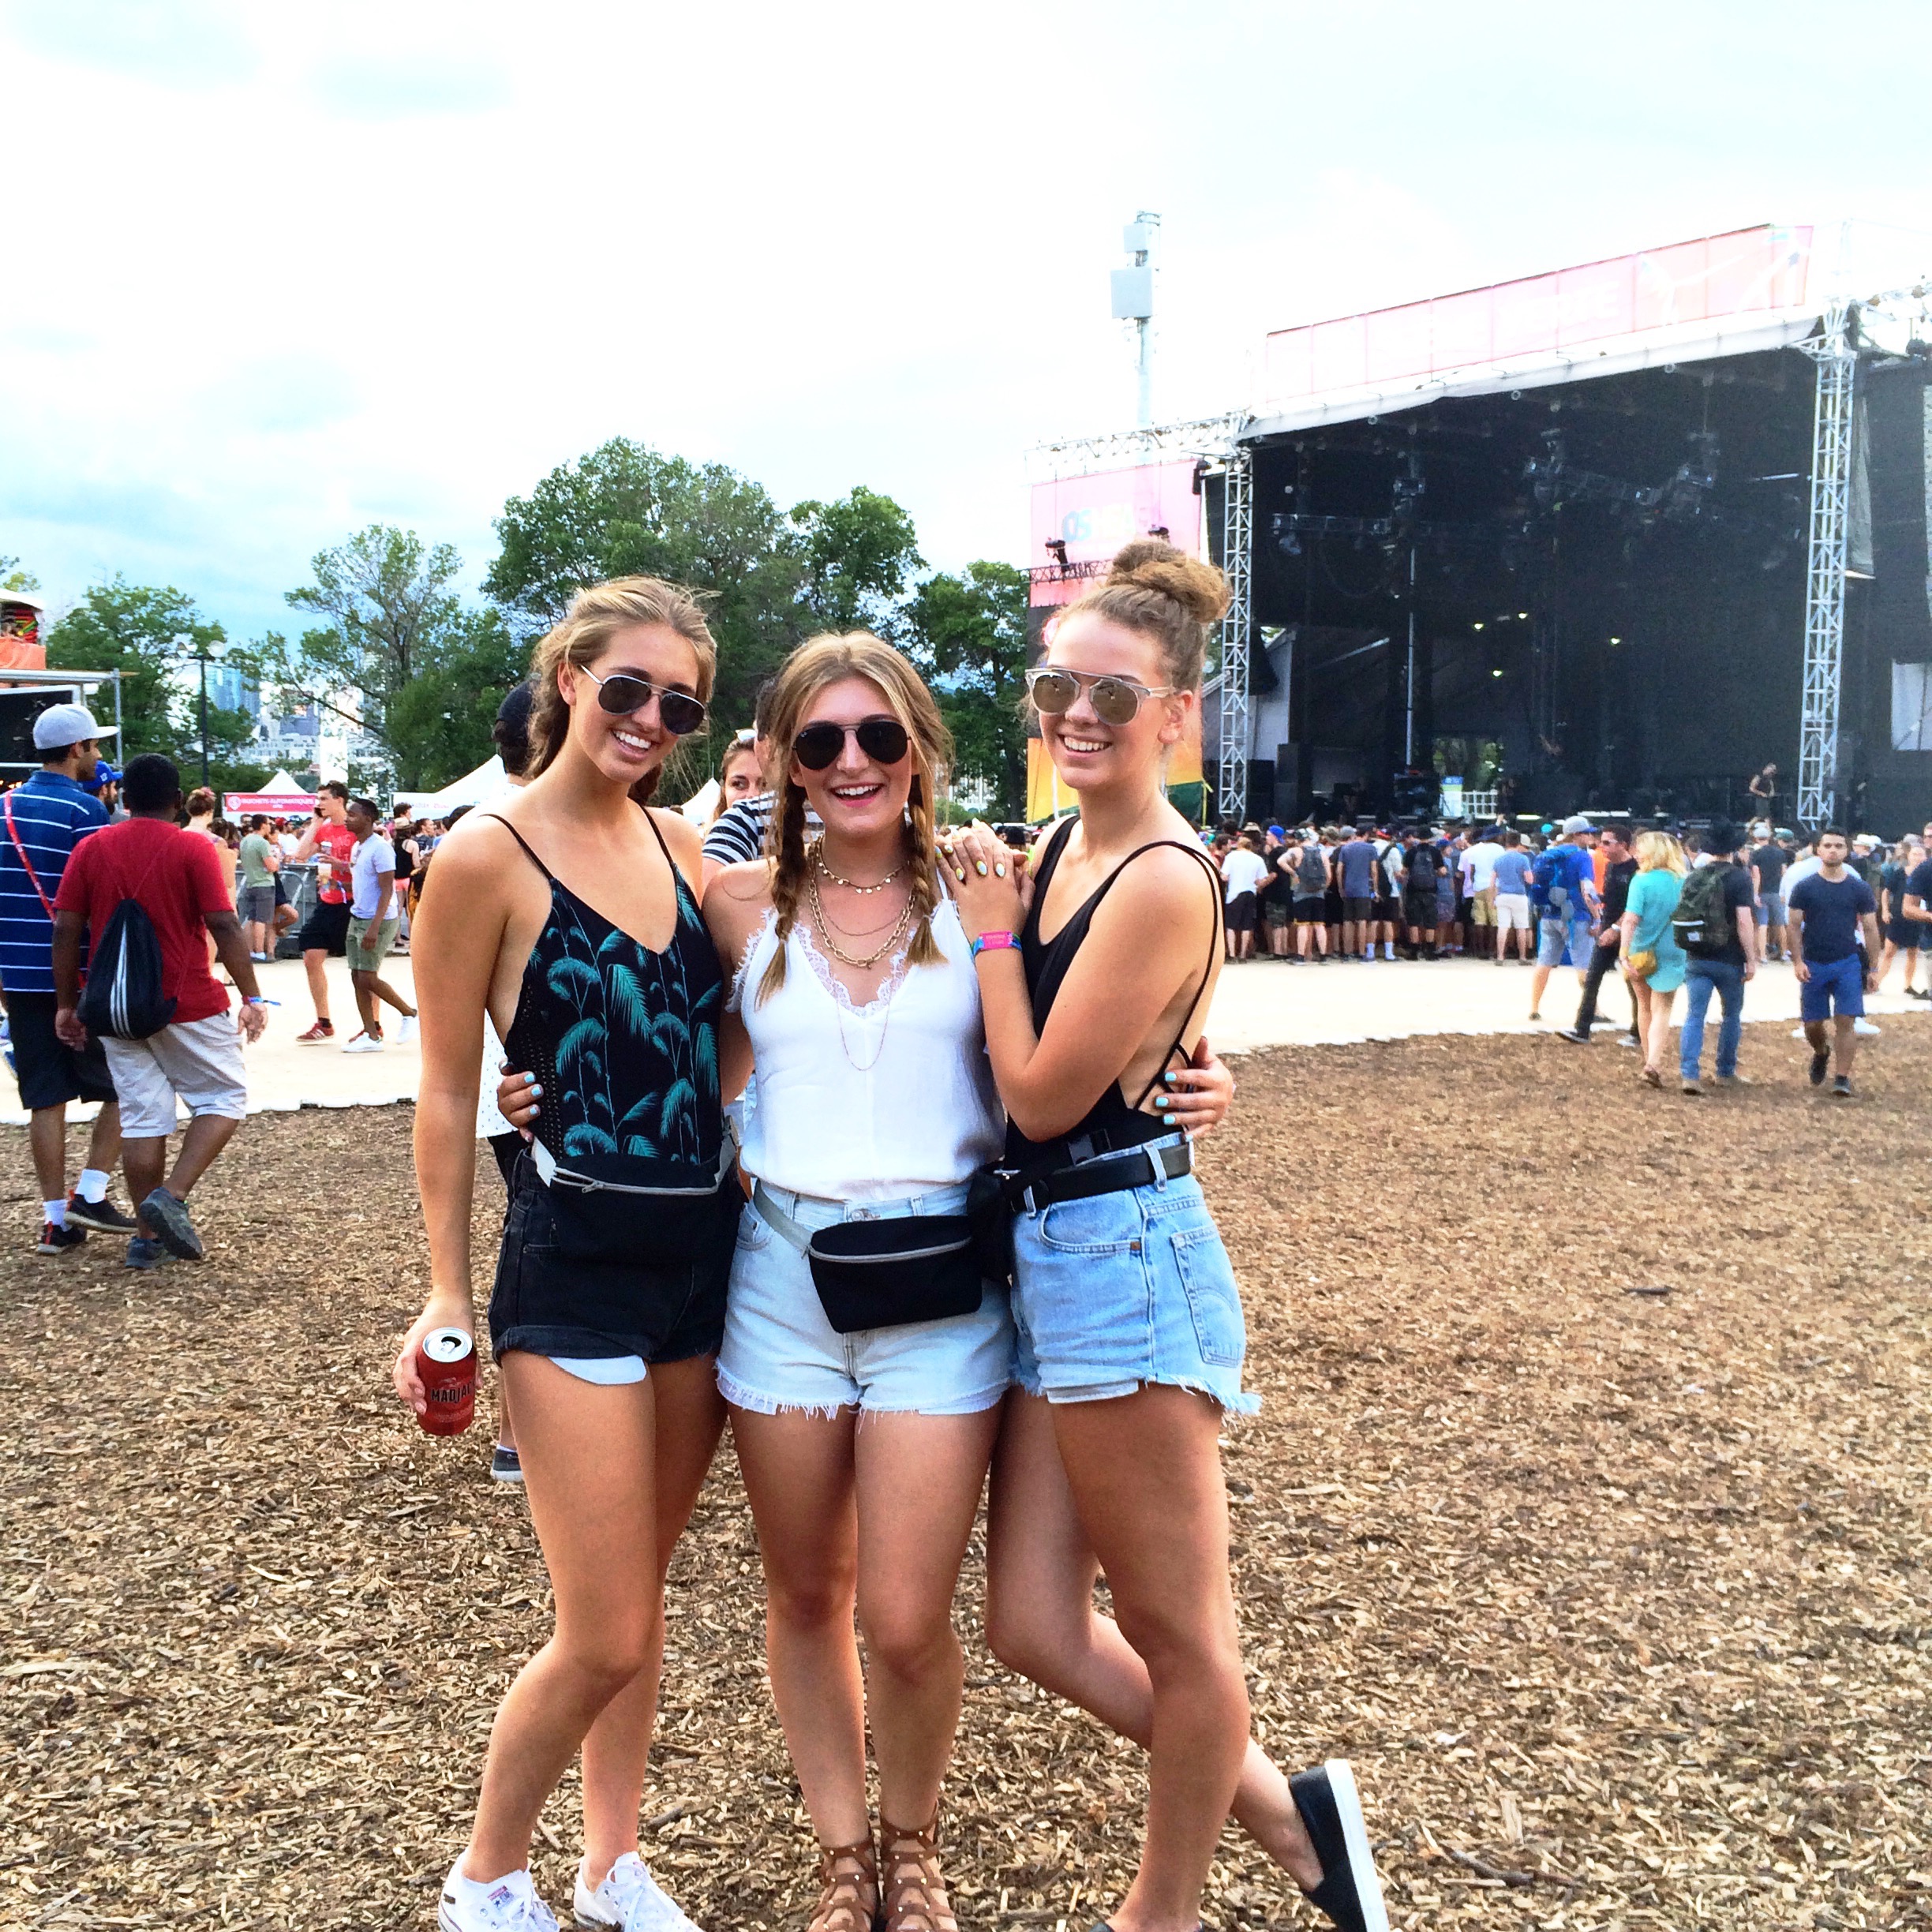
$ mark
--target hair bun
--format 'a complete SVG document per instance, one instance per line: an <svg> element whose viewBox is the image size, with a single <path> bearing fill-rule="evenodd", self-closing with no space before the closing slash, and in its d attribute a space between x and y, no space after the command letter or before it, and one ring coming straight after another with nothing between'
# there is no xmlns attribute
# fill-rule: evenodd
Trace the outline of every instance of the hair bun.
<svg viewBox="0 0 1932 1932"><path fill-rule="evenodd" d="M1105 582L1107 586L1127 586L1166 595L1181 605L1196 622L1205 624L1221 618L1232 600L1226 577L1219 569L1186 553L1163 538L1148 537L1135 540L1122 548L1111 560Z"/></svg>

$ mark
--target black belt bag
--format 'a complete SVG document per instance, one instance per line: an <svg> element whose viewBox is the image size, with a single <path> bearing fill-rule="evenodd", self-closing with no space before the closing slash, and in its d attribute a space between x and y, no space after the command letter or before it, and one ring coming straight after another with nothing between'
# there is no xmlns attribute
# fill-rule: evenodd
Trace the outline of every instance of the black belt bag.
<svg viewBox="0 0 1932 1932"><path fill-rule="evenodd" d="M631 1260L655 1267L702 1263L715 1258L734 1234L742 1197L732 1175L731 1149L727 1143L715 1167L622 1155L578 1156L564 1166L538 1141L530 1150L534 1166L553 1208L558 1253L566 1259L582 1261Z"/></svg>
<svg viewBox="0 0 1932 1932"><path fill-rule="evenodd" d="M980 1307L983 1281L968 1215L918 1215L848 1220L810 1230L784 1213L762 1185L754 1189L754 1204L759 1216L807 1259L818 1297L832 1329L842 1335L970 1315Z"/></svg>

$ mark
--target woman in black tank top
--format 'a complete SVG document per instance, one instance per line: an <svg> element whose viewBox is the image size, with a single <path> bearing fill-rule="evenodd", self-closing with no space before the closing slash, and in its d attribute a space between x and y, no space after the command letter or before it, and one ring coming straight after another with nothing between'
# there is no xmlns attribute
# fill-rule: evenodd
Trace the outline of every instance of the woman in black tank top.
<svg viewBox="0 0 1932 1932"><path fill-rule="evenodd" d="M581 1923L689 1924L655 1889L637 1855L638 1808L662 1653L663 1577L722 1429L713 1365L740 1195L722 1163L721 969L698 912L699 837L678 815L644 805L680 736L702 723L716 657L701 611L687 593L647 578L592 586L537 648L533 665L532 781L496 809L471 814L441 843L419 912L414 965L422 1017L423 1071L416 1117L417 1171L429 1236L431 1293L394 1366L398 1393L423 1413L414 1350L431 1328L474 1329L469 1246L484 1013L544 1085L535 1137L517 1164L489 1317L498 1372L511 1398L531 1515L556 1594L556 1631L513 1684L496 1717L474 1832L442 1889L441 1932L554 1922L530 1885L529 1843L545 1798L582 1747L586 1843L575 1900Z"/></svg>
<svg viewBox="0 0 1932 1932"><path fill-rule="evenodd" d="M1249 1741L1247 1700L1228 1567L1228 1524L1218 1440L1226 1412L1254 1408L1240 1386L1245 1331L1231 1267L1159 1088L1196 1040L1221 961L1221 884L1189 826L1166 799L1164 769L1197 704L1208 623L1226 607L1220 573L1151 537L1124 549L1099 586L1063 612L1028 682L1046 745L1081 813L1048 841L1028 904L990 831L977 825L949 845L964 923L974 938L989 1053L1008 1118L1018 1375L995 1465L989 1554L988 1631L996 1651L1151 1747L1148 1823L1139 1870L1114 1923L1134 1932L1189 1932L1230 1807L1324 1910L1351 1932L1384 1932L1387 1923L1350 1772L1340 1760L1286 1780ZM1087 1614L1076 1632L1044 1631L1029 1608L1028 1566L1053 1574L1071 1539L1084 1537L1110 1585L1118 1630Z"/></svg>

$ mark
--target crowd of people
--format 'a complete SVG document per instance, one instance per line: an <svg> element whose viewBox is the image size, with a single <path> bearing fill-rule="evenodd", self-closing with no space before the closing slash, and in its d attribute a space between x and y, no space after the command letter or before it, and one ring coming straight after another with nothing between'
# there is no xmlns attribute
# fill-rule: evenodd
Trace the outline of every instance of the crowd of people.
<svg viewBox="0 0 1932 1932"><path fill-rule="evenodd" d="M1703 1040L1713 998L1721 1009L1713 1075L1720 1086L1746 1083L1736 1068L1746 985L1767 960L1788 960L1800 983L1801 1024L1812 1049L1810 1080L1848 1100L1858 1035L1872 1031L1863 1002L1900 964L1905 995L1932 1002L1932 978L1915 985L1920 953L1932 949L1932 824L1890 844L1829 826L1803 837L1762 822L1745 829L1720 819L1676 832L1575 816L1541 826L1245 826L1222 827L1208 843L1222 876L1229 962L1478 959L1531 967L1528 1017L1540 1020L1552 974L1567 964L1580 974L1579 1006L1559 1037L1586 1046L1597 1025L1602 983L1614 972L1629 987L1632 1013L1621 1036L1642 1052L1642 1076L1653 1086L1665 1084L1674 994L1687 989L1676 1076L1687 1097L1701 1095Z"/></svg>

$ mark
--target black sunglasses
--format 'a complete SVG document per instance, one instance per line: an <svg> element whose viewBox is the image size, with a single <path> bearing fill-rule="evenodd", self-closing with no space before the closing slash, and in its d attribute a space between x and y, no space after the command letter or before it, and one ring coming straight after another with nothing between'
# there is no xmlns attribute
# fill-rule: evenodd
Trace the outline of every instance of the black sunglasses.
<svg viewBox="0 0 1932 1932"><path fill-rule="evenodd" d="M660 716L664 728L674 736L687 736L702 728L707 715L705 704L687 693L658 686L632 674L620 673L601 679L586 667L577 667L598 687L598 702L602 710L613 715L627 715L643 707L654 695L658 698Z"/></svg>
<svg viewBox="0 0 1932 1932"><path fill-rule="evenodd" d="M909 741L906 728L895 718L882 716L867 718L854 725L844 725L826 720L805 725L793 739L792 754L806 769L814 772L826 770L841 756L848 733L856 739L861 752L877 763L889 766L899 762L908 753Z"/></svg>

